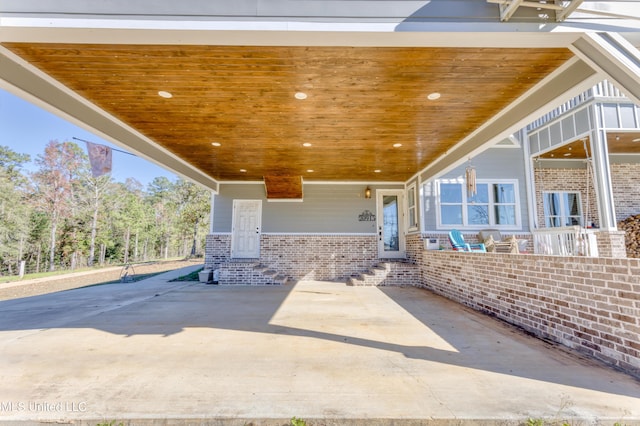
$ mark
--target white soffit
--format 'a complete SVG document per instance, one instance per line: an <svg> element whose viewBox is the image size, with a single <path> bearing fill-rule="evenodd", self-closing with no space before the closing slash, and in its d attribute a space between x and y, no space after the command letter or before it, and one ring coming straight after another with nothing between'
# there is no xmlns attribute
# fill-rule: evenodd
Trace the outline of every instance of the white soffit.
<svg viewBox="0 0 640 426"><path fill-rule="evenodd" d="M218 182L167 150L154 143L142 134L94 105L6 49L0 46L0 87L23 98L56 115L77 125L162 167L168 168L173 172L191 181L215 192L218 192Z"/></svg>

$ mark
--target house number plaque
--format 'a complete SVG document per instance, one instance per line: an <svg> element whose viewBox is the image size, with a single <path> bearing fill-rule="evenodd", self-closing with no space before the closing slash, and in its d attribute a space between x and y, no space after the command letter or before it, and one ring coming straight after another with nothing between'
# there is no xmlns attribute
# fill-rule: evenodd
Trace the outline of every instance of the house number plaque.
<svg viewBox="0 0 640 426"><path fill-rule="evenodd" d="M358 220L362 222L363 221L376 221L376 215L374 214L369 210L365 210L358 216Z"/></svg>

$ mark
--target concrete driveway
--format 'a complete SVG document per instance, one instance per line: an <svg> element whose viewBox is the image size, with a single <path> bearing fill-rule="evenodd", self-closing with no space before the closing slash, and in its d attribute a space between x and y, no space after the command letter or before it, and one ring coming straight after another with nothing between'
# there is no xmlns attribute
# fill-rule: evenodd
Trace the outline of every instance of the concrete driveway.
<svg viewBox="0 0 640 426"><path fill-rule="evenodd" d="M294 416L316 425L491 424L520 424L529 418L574 424L640 424L640 381L525 335L513 328L420 289L387 287L349 287L341 283L305 281L285 286L225 287L195 283L171 283L166 280L188 272L183 269L135 283L97 286L0 303L0 423L70 422L93 425L114 420L128 424L285 425Z"/></svg>

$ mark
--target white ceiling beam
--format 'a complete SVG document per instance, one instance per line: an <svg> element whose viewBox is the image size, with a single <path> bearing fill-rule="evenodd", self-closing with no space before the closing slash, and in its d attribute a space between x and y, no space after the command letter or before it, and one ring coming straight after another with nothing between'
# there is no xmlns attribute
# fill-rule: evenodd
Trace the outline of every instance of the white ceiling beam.
<svg viewBox="0 0 640 426"><path fill-rule="evenodd" d="M561 22L567 19L572 13L576 12L580 13L619 19L623 19L640 20L640 16L627 13L623 13L618 11L604 10L585 8L580 8L584 0L572 0L570 4L566 7L560 4L548 3L540 3L532 1L523 1L519 3L519 7L523 7L557 11L556 12L556 21ZM511 0L486 0L488 3L500 5L501 10L511 4L512 4ZM636 5L628 5L627 8Z"/></svg>
<svg viewBox="0 0 640 426"><path fill-rule="evenodd" d="M423 181L435 178L462 164L470 157L474 157L499 141L507 137L525 126L537 118L565 102L572 97L592 87L603 78L593 68L583 61L577 58L573 58L560 69L550 75L468 136L442 156L419 173Z"/></svg>
<svg viewBox="0 0 640 426"><path fill-rule="evenodd" d="M605 11L592 9L588 9L578 8L576 12L595 15L608 17L613 18L623 19L640 20L640 15L632 15L615 12Z"/></svg>
<svg viewBox="0 0 640 426"><path fill-rule="evenodd" d="M572 0L563 10L559 11L556 12L556 20L557 22L561 22L563 21L575 11L582 4L583 0Z"/></svg>
<svg viewBox="0 0 640 426"><path fill-rule="evenodd" d="M577 56L601 73L603 77L611 81L637 104L640 104L640 51L620 35L616 33L585 33L569 47Z"/></svg>
<svg viewBox="0 0 640 426"><path fill-rule="evenodd" d="M519 6L531 8L556 10L559 11L564 9L564 7L560 5L557 5L553 3L540 3L532 1L520 1ZM513 2L510 0L487 0L488 3L498 4L502 6L502 5L507 6Z"/></svg>
<svg viewBox="0 0 640 426"><path fill-rule="evenodd" d="M509 3L500 5L500 19L504 22L508 21L518 8L523 2L523 0L511 0Z"/></svg>

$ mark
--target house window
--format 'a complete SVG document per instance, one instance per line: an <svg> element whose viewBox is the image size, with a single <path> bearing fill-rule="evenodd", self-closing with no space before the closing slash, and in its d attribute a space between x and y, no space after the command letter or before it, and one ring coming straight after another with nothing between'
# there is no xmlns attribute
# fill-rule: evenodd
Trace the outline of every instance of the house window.
<svg viewBox="0 0 640 426"><path fill-rule="evenodd" d="M469 227L481 229L490 226L506 229L516 228L520 225L519 204L517 189L517 180L502 180L498 181L478 180L476 185L477 193L471 196L467 194L463 180L439 180L438 185L439 191L438 204L439 202L438 215L439 228Z"/></svg>
<svg viewBox="0 0 640 426"><path fill-rule="evenodd" d="M581 225L580 193L574 192L543 192L543 199L545 222L546 227L557 227Z"/></svg>
<svg viewBox="0 0 640 426"><path fill-rule="evenodd" d="M416 192L416 187L415 183L410 185L407 191L407 204L408 230L414 230L418 228L417 219L417 214L416 199L417 201Z"/></svg>

